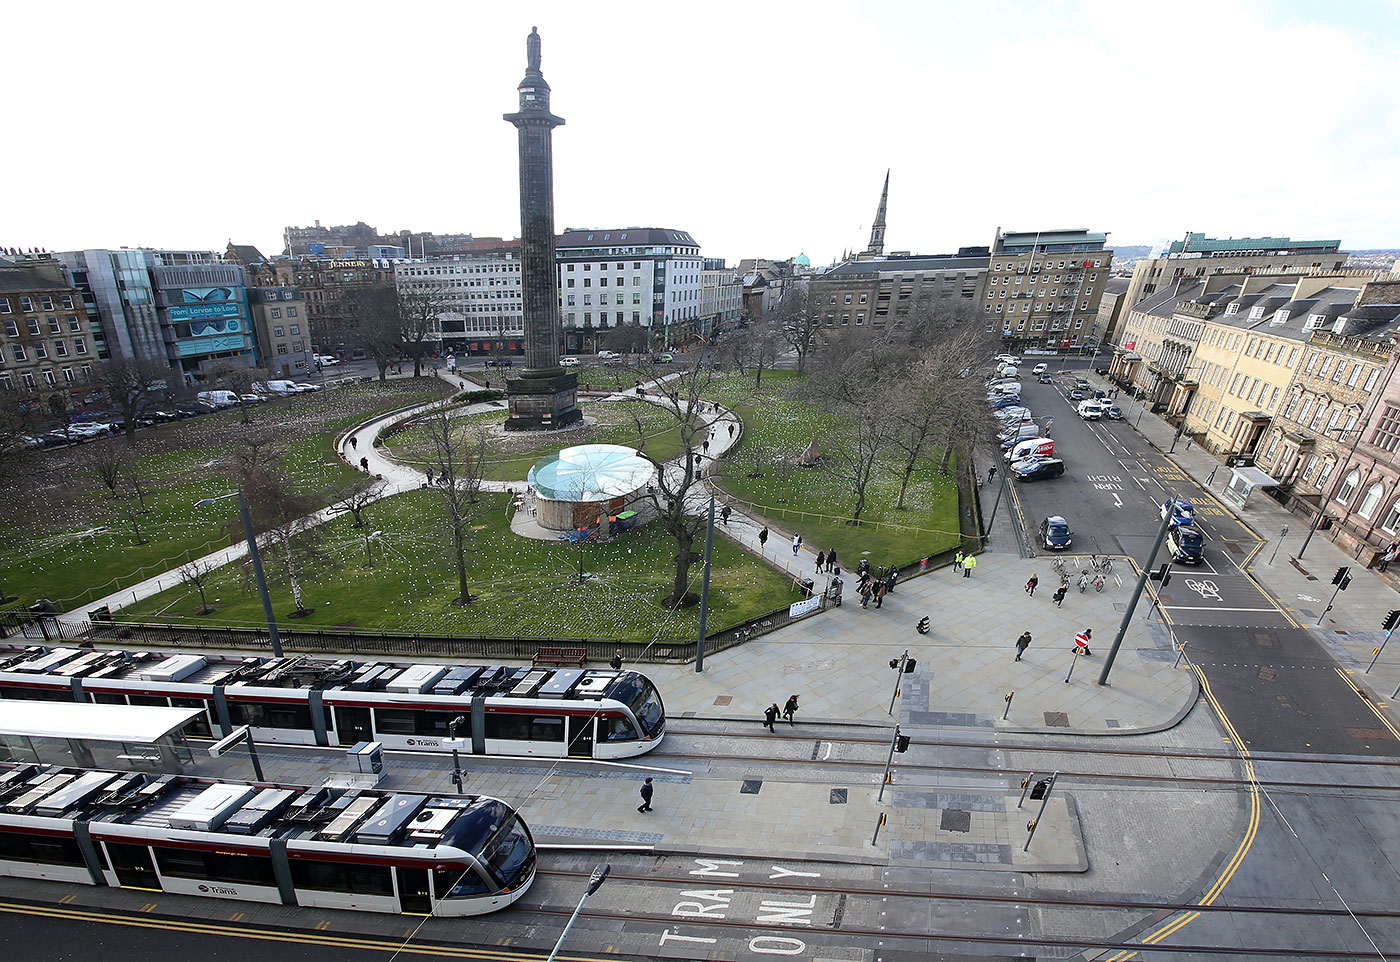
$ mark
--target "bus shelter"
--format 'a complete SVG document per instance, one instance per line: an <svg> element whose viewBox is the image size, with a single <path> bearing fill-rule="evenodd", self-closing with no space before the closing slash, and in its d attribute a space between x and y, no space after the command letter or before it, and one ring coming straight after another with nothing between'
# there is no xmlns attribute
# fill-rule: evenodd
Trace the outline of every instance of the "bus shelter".
<svg viewBox="0 0 1400 962"><path fill-rule="evenodd" d="M186 727L203 713L197 708L115 705L52 701L24 701L0 699L0 761L42 763L86 768L121 769L145 768L178 774L194 761L186 739Z"/></svg>

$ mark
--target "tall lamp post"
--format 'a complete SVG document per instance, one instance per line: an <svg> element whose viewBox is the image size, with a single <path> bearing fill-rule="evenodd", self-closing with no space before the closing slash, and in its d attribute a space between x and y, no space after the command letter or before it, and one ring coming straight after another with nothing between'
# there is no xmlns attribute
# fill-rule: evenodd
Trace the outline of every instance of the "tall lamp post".
<svg viewBox="0 0 1400 962"><path fill-rule="evenodd" d="M270 643L274 657L281 658L283 654L274 614L261 561L260 555L247 501L241 486L236 492L214 498L202 499L195 503L194 507L201 507L231 498L238 498L240 515L267 625Z"/></svg>
<svg viewBox="0 0 1400 962"><path fill-rule="evenodd" d="M610 864L605 863L596 867L591 874L587 888L561 934L547 962L554 962L565 938L580 912L587 897L595 893L608 876L610 872Z"/></svg>
<svg viewBox="0 0 1400 962"><path fill-rule="evenodd" d="M456 735L457 728L467 722L465 716L457 716L448 722L448 732L453 761L453 767L452 776L457 794L463 794L463 772L460 766L460 758Z"/></svg>
<svg viewBox="0 0 1400 962"><path fill-rule="evenodd" d="M1326 506L1329 500L1335 497L1345 479L1347 471L1351 466L1350 462L1354 456L1364 429L1356 426L1356 428L1343 428L1338 433L1338 441L1348 433L1354 433L1356 436L1338 474L1337 482L1333 485L1331 496L1324 495L1303 542L1298 551L1296 558L1301 559L1314 533L1317 529L1322 518L1326 513ZM1323 434L1328 434L1324 429Z"/></svg>

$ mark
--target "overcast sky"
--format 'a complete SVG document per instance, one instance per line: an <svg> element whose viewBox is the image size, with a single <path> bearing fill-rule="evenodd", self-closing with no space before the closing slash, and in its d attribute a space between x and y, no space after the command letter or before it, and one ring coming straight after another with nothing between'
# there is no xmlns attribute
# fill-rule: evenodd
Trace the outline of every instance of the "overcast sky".
<svg viewBox="0 0 1400 962"><path fill-rule="evenodd" d="M886 168L892 169L886 249L936 253L990 243L997 229L1092 228L1120 244L1158 243L1195 230L1211 236L1280 235L1339 239L1350 249L1400 246L1400 2L977 2L763 4L378 2L70 3L6 6L7 131L0 152L0 246L222 248L230 239L280 253L283 226L366 222L380 229L518 236L516 133L500 116L514 109L530 26L539 25L554 111L568 121L555 131L555 228L649 226L690 230L707 256L784 258L805 251L818 266L865 245Z"/></svg>

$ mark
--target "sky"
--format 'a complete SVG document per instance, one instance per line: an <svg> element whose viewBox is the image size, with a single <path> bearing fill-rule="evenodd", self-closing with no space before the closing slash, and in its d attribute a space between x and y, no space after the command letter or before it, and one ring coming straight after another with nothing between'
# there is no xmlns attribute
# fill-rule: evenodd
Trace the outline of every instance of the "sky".
<svg viewBox="0 0 1400 962"><path fill-rule="evenodd" d="M648 226L691 231L706 256L787 258L805 252L818 267L866 246L885 171L891 170L886 252L944 253L991 242L997 230L1077 228L1109 232L1111 244L1160 244L1194 230L1214 237L1271 235L1340 239L1347 250L1400 246L1400 0L1128 3L1103 0L752 3L357 2L73 3L7 6L4 75L9 119L0 153L0 247L222 249L229 240L280 253L284 225L367 223L379 229L518 237L516 132L501 116L515 108L530 26L539 26L554 112L568 121L554 132L555 229Z"/></svg>

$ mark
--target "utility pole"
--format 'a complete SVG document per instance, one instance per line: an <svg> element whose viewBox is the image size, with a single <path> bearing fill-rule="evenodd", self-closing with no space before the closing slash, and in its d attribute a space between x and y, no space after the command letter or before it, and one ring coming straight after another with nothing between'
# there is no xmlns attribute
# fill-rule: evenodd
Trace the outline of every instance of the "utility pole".
<svg viewBox="0 0 1400 962"><path fill-rule="evenodd" d="M715 508L716 497L712 493L709 503L705 550L704 557L697 646L696 673L703 673L703 665L707 626L708 602L711 569Z"/></svg>
<svg viewBox="0 0 1400 962"><path fill-rule="evenodd" d="M1099 686L1106 685L1109 674L1130 623L1137 604L1143 592L1157 554L1164 540L1173 515L1169 509L1164 515L1152 547L1140 566L1141 572L1113 642L1108 653L1098 681Z"/></svg>

